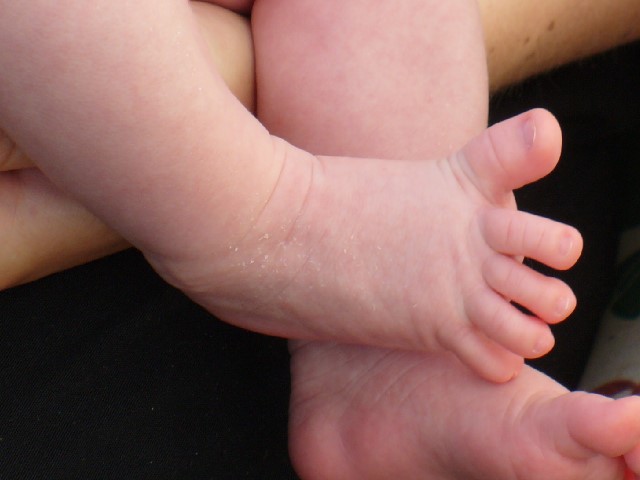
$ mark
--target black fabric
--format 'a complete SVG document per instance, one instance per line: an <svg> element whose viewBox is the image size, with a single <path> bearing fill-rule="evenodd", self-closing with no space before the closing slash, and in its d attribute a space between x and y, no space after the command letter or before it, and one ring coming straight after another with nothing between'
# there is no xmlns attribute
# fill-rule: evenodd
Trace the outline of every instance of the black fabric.
<svg viewBox="0 0 640 480"><path fill-rule="evenodd" d="M0 480L27 479L282 479L295 478L287 459L286 427L289 387L288 358L285 342L234 329L214 319L156 277L137 252L127 252L0 294ZM640 159L629 140L640 133L637 111L640 106L640 47L634 46L548 74L498 96L492 103L493 121L535 106L545 106L557 115L566 133L562 163L551 177L518 193L520 207L574 224L585 234L585 255L577 267L563 276L577 291L580 306L570 321L555 329L559 343L552 354L535 364L571 388L576 385L612 285L616 240L622 206L617 191L625 161Z"/></svg>
<svg viewBox="0 0 640 480"><path fill-rule="evenodd" d="M238 330L216 320L159 279L136 252L127 252L0 295L0 479L229 479L294 478L286 453L286 425L289 387L288 356L285 342Z"/></svg>

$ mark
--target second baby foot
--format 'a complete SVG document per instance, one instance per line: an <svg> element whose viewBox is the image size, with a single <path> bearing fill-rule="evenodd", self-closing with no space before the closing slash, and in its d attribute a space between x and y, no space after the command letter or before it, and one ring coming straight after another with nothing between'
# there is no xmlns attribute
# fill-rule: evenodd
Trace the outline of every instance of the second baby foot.
<svg viewBox="0 0 640 480"><path fill-rule="evenodd" d="M526 366L514 381L501 385L492 385L474 376L448 354L425 354L316 342L292 342L292 392L289 434L292 459L304 479L403 479L582 480L622 480L626 462L628 479L640 472L640 399L633 397L616 401L584 392L569 392L548 377Z"/></svg>

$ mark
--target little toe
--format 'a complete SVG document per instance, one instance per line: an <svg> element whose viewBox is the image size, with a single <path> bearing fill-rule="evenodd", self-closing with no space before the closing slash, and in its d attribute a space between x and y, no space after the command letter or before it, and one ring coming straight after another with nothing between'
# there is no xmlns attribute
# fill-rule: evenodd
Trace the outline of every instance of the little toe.
<svg viewBox="0 0 640 480"><path fill-rule="evenodd" d="M555 269L564 270L573 266L581 255L583 243L580 233L573 227L541 217L524 212L495 208L484 210L480 218L480 225L486 242L493 250L506 255L523 256L537 261Z"/></svg>
<svg viewBox="0 0 640 480"><path fill-rule="evenodd" d="M544 177L554 169L559 159L562 141L560 128L553 115L543 109L535 109L494 125L472 140L464 147L458 157L462 168L475 186L486 196L491 199L499 198L503 194Z"/></svg>
<svg viewBox="0 0 640 480"><path fill-rule="evenodd" d="M555 341L548 325L539 319L523 313L502 296L487 287L466 300L465 304L466 312L472 324L489 338L504 348L519 356L530 359L537 358L547 353L553 348Z"/></svg>
<svg viewBox="0 0 640 480"><path fill-rule="evenodd" d="M441 336L440 343L445 349L454 353L460 361L481 377L491 382L500 383L508 382L518 375L524 365L523 358L499 346L471 325L451 330L448 335Z"/></svg>
<svg viewBox="0 0 640 480"><path fill-rule="evenodd" d="M557 279L548 277L509 257L497 254L489 258L483 265L483 275L488 285L499 294L524 307L539 318L547 323L554 324L565 320L575 309L577 302L575 296L569 287L563 282Z"/></svg>

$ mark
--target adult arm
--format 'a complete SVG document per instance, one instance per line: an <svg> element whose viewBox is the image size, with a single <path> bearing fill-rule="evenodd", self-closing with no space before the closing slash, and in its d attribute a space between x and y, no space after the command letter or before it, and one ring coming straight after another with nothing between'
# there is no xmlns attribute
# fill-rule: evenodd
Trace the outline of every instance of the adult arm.
<svg viewBox="0 0 640 480"><path fill-rule="evenodd" d="M541 0L537 1L511 0L479 0L484 26L491 90L496 91L504 87L561 65L593 55L630 42L640 38L640 0Z"/></svg>

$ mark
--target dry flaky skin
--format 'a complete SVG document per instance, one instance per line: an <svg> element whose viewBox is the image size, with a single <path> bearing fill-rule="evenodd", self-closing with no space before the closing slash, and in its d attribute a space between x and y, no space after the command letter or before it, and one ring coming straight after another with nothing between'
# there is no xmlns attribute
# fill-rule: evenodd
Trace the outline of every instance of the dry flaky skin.
<svg viewBox="0 0 640 480"><path fill-rule="evenodd" d="M599 0L581 0L529 2L512 2L501 0L480 0L488 54L490 85L493 91L550 68L640 38L640 3L636 0L622 0L615 2L603 2ZM0 260L0 289L30 281L125 248L127 244L82 207L50 186L46 187L46 196L42 194L46 180L31 173L27 175L1 176L0 183L12 185L4 194L0 210L6 225L11 225L13 229L4 236L14 248L6 248ZM194 10L201 24L203 36L210 48L212 60L233 92L251 110L254 104L254 70L250 27L247 19L210 4L193 2ZM4 133L0 130L0 170L10 170L30 165L29 160ZM233 0L228 4L246 12L251 2L243 6ZM21 203L31 208L13 208Z"/></svg>
<svg viewBox="0 0 640 480"><path fill-rule="evenodd" d="M346 453L347 467L358 467L353 478L398 477L398 471L403 478L420 478L430 466L435 475L442 473L460 474L457 478L513 478L509 473L502 475L505 457L518 464L526 472L528 468L520 459L525 448L544 455L531 456L535 466L549 467L553 476L545 475L537 478L561 478L558 467L574 468L573 458L585 459L603 444L617 457L637 443L634 432L618 432L621 423L632 424L638 417L638 405L633 399L616 404L619 408L576 408L570 401L548 402L537 393L544 388L534 388L534 399L531 390L518 390L534 373L528 370L500 391L472 376L444 355L432 359L405 353L337 346L331 351L316 343L292 350L294 357L294 420L292 424L292 443L307 450L298 453L297 465L325 478L349 478L345 475L323 475L323 469L339 469L345 465L338 456ZM543 440L543 445L575 452L569 459L569 465L560 458L557 462L531 442L530 438ZM591 463L587 471L593 478L604 479L603 472L616 473L621 467L620 462L606 460L598 471ZM471 457L477 447L483 449L488 444L499 457L487 469L487 458L479 458L480 465ZM462 427L451 434L445 417L438 415L438 410L452 413ZM336 441L322 442L323 426L332 430L337 424L339 435L327 438ZM583 418L601 420L603 411L609 411L608 420L591 429L591 422L581 422ZM273 229L267 229L258 237L266 242L275 234ZM448 452L452 459L439 455L446 444L441 440L450 440ZM504 454L504 441L515 450L515 455ZM598 440L596 445L575 440L582 437ZM382 462L391 468L389 474L376 468ZM450 391L434 390L431 379ZM354 406L356 418L343 414ZM568 410L570 425L560 421ZM399 433L401 442L386 432ZM496 428L496 419L501 420L504 429ZM300 458L306 454L315 455L315 466L312 458ZM552 394L559 389L550 385L547 390ZM478 426L474 433L468 430L469 424ZM405 470L412 467L419 469L418 474ZM461 470L450 470L459 461ZM464 447L473 450L461 456ZM434 429L430 421L443 428ZM230 245L230 251L242 251ZM482 414L485 422L476 422ZM498 392L498 399L491 392Z"/></svg>
<svg viewBox="0 0 640 480"><path fill-rule="evenodd" d="M1 124L52 179L87 205L89 209L141 250L159 274L214 314L239 327L285 337L331 340L419 350L451 350L484 377L498 382L511 379L523 360L545 354L553 343L547 324L564 320L576 303L568 286L550 282L510 258L529 257L553 267L570 267L580 254L579 233L548 220L516 211L512 191L549 173L559 158L560 136L557 123L547 112L532 112L483 132L450 157L423 158L421 150L404 146L408 161L339 157L317 157L273 136L238 102L211 61L189 4L172 0L138 0L128 5L123 18L121 2L62 0L54 7L42 0L11 7L0 22L0 65L10 66L0 85ZM351 130L387 159L405 142L388 142L389 130L410 131L439 151L458 150L459 142L425 134L433 118L446 133L461 123L460 115L447 106L463 94L486 100L486 75L479 16L458 37L447 36L441 25L464 16L442 6L429 10L421 0L405 3L356 1L347 4L271 0L252 18L258 49L260 117L268 127L279 110L292 111L300 94L319 109L299 116L336 143L338 137L322 127L346 129L370 112L369 130ZM311 43L282 43L282 38L307 38L280 27L294 5L313 33ZM440 66L479 72L464 79L466 88L454 88L437 74ZM430 113L442 101L444 113L401 124L410 108ZM327 47L340 31L351 55ZM462 117L486 122L486 102ZM382 21L395 35L369 37ZM561 252L555 244L568 235L574 247ZM515 284L533 286L534 298L510 287ZM510 297L533 313L529 318L505 300ZM520 232L534 230L540 241L530 245ZM315 95L335 88L348 95ZM469 138L475 128L460 128L461 138ZM432 33L448 42L436 49ZM51 41L36 47L33 42L43 35ZM464 62L469 43L477 52ZM490 240L492 230L509 241ZM398 86L399 77L413 79ZM414 52L432 52L428 59Z"/></svg>

